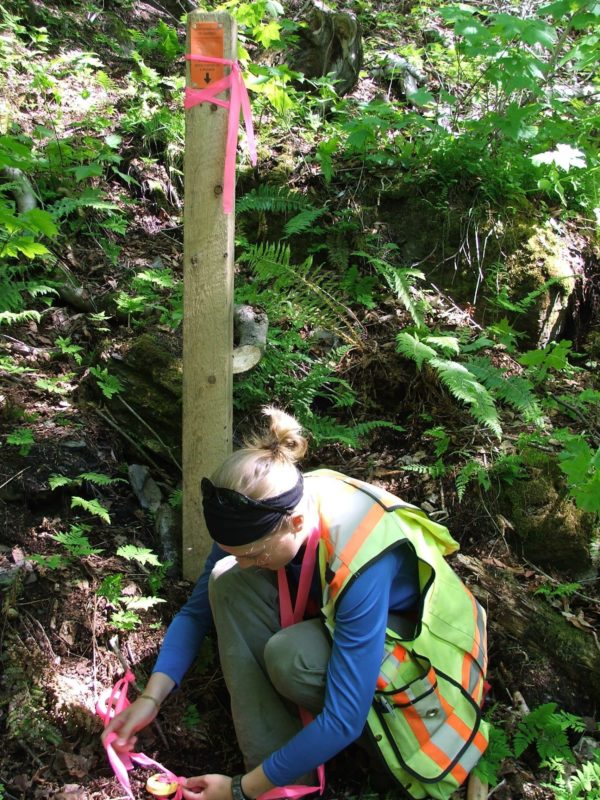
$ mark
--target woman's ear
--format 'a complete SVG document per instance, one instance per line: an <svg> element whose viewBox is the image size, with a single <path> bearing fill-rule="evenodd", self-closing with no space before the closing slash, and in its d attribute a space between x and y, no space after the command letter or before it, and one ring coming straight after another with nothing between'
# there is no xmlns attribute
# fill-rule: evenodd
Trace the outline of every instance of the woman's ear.
<svg viewBox="0 0 600 800"><path fill-rule="evenodd" d="M299 533L303 529L304 523L304 514L300 513L293 513L290 520L291 524L291 528L294 533Z"/></svg>

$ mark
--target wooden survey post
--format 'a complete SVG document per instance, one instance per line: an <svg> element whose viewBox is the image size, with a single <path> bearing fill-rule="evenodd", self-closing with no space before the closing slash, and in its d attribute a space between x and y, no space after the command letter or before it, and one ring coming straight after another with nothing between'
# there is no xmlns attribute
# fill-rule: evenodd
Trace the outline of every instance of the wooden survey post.
<svg viewBox="0 0 600 800"><path fill-rule="evenodd" d="M186 110L184 174L184 288L183 355L183 573L186 579L195 580L202 569L211 542L203 518L200 491L200 478L210 475L231 452L232 426L233 278L234 234L234 215L223 212L224 169L229 111L210 103L202 103ZM236 26L229 14L194 12L188 15L187 54L236 59ZM226 73L229 67L187 61L186 87L203 88Z"/></svg>

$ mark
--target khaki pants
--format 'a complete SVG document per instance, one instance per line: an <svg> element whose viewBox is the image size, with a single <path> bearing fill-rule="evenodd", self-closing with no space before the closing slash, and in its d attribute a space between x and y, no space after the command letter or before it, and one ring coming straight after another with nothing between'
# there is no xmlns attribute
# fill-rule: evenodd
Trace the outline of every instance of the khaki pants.
<svg viewBox="0 0 600 800"><path fill-rule="evenodd" d="M209 596L217 632L220 662L231 699L232 712L238 743L242 752L247 770L253 769L293 737L302 728L296 707L300 705L316 715L324 705L325 681L331 649L329 639L322 622L316 619L302 622L284 629L280 625L276 572L256 568L240 569L234 557L230 556L219 561L212 572L209 585ZM311 776L302 776L299 781L311 780Z"/></svg>

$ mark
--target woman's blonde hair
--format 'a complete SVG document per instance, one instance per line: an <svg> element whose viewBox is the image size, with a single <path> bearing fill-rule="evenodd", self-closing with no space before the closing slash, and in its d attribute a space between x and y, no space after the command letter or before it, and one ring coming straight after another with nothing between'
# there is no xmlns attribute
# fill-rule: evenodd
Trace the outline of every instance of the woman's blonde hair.
<svg viewBox="0 0 600 800"><path fill-rule="evenodd" d="M243 448L234 452L211 476L212 482L217 486L234 490L258 500L274 497L292 488L298 480L297 462L305 455L307 448L307 441L297 420L279 409L270 406L263 408L262 413L268 419L264 429L245 440Z"/></svg>

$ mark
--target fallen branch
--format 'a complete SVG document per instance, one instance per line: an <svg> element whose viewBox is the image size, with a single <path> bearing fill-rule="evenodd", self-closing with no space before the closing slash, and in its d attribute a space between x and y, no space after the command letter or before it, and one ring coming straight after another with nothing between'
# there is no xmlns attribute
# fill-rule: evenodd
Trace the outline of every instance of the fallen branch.
<svg viewBox="0 0 600 800"><path fill-rule="evenodd" d="M25 174L19 168L7 166L2 167L2 173L12 184L12 193L14 196L19 214L23 214L38 207L37 198L31 184Z"/></svg>

